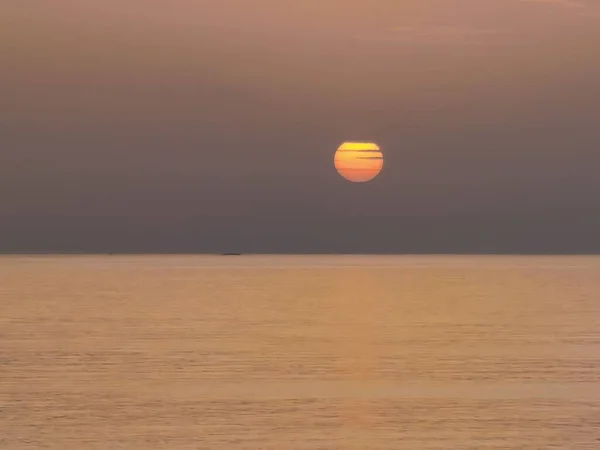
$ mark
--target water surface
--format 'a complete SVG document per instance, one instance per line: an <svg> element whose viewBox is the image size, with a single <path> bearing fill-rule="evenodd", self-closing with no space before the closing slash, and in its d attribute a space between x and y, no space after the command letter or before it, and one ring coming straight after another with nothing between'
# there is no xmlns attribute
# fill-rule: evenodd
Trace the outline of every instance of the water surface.
<svg viewBox="0 0 600 450"><path fill-rule="evenodd" d="M0 258L0 449L234 449L411 449L600 449L600 257L230 256L11 256Z"/></svg>

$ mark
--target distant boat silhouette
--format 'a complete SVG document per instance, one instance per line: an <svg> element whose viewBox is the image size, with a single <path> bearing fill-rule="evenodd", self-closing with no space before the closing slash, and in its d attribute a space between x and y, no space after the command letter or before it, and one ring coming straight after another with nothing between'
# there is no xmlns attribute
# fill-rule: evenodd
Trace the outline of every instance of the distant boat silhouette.
<svg viewBox="0 0 600 450"><path fill-rule="evenodd" d="M220 255L225 256L240 256L241 254L242 253L229 252L227 253L223 253Z"/></svg>

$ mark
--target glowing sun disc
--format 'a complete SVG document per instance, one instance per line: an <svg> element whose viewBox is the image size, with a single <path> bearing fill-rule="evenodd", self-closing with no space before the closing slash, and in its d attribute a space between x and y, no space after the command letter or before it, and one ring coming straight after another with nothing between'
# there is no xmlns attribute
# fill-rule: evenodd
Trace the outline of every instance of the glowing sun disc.
<svg viewBox="0 0 600 450"><path fill-rule="evenodd" d="M334 159L334 164L338 173L347 180L353 182L367 182L377 177L383 168L383 155L380 148L377 144L370 142L344 142L336 151Z"/></svg>

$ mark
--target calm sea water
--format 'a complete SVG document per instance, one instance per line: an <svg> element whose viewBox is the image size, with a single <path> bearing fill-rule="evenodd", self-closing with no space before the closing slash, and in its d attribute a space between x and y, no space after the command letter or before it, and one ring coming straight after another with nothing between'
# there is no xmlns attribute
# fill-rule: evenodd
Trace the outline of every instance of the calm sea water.
<svg viewBox="0 0 600 450"><path fill-rule="evenodd" d="M600 257L520 257L190 256L0 257L0 449L274 449L411 449L600 449Z"/></svg>

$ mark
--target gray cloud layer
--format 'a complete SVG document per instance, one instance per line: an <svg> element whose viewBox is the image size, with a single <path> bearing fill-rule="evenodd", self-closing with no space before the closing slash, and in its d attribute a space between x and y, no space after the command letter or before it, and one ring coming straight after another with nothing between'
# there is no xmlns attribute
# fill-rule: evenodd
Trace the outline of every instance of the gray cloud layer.
<svg viewBox="0 0 600 450"><path fill-rule="evenodd" d="M298 2L225 0L207 5L177 0L166 8L163 2L105 1L79 3L24 0L0 5L0 43L4 67L0 81L0 250L177 251L518 252L600 252L597 169L600 165L600 62L600 21L592 2L525 0L500 1L442 0L416 2L327 0ZM375 183L348 185L333 170L333 155L340 141L373 140L382 145L386 167Z"/></svg>

